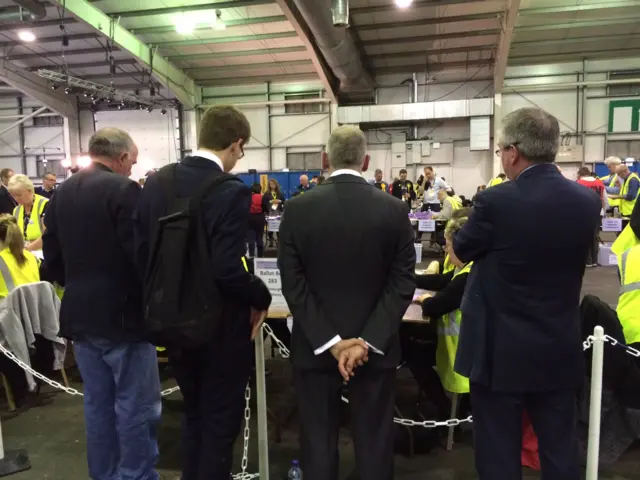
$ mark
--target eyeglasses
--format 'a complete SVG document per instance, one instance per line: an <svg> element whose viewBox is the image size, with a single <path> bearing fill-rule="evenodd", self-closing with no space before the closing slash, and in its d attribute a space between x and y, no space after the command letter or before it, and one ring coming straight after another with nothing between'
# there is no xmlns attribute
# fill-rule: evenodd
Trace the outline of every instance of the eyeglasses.
<svg viewBox="0 0 640 480"><path fill-rule="evenodd" d="M515 148L518 144L517 142L508 145L504 147L501 147L496 150L495 151L495 155L498 157L500 157L503 150L507 150L511 148Z"/></svg>

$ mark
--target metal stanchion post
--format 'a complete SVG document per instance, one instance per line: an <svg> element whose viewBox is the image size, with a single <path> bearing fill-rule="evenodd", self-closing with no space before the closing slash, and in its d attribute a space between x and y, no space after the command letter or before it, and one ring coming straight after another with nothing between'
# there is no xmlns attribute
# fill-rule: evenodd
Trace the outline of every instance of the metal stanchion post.
<svg viewBox="0 0 640 480"><path fill-rule="evenodd" d="M267 419L265 372L264 340L262 331L261 330L255 339L256 381L257 425L258 433L258 445L259 469L260 479L265 480L269 480L268 443Z"/></svg>
<svg viewBox="0 0 640 480"><path fill-rule="evenodd" d="M2 437L2 432L0 426L0 477L2 477L30 469L31 467L26 450L17 450L5 452Z"/></svg>
<svg viewBox="0 0 640 480"><path fill-rule="evenodd" d="M602 326L596 326L594 330L591 377L590 409L589 420L588 443L586 475L586 480L598 480L599 453L601 417L602 385L604 350L605 335Z"/></svg>

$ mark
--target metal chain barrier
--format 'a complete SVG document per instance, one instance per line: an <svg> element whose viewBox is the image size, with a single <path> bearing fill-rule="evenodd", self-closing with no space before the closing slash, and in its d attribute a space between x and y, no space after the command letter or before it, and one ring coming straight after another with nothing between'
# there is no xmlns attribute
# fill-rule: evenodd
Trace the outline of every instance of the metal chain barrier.
<svg viewBox="0 0 640 480"><path fill-rule="evenodd" d="M628 346L621 343L612 337L611 336L605 335L605 342L611 343L614 346L618 346L622 348L629 354L635 357L640 357L640 351Z"/></svg>
<svg viewBox="0 0 640 480"><path fill-rule="evenodd" d="M255 474L247 473L248 459L248 454L250 435L250 424L251 412L250 407L251 391L250 386L248 383L245 390L244 428L243 435L243 453L241 465L242 471L240 473L233 475L233 480L251 480L259 477L259 474Z"/></svg>

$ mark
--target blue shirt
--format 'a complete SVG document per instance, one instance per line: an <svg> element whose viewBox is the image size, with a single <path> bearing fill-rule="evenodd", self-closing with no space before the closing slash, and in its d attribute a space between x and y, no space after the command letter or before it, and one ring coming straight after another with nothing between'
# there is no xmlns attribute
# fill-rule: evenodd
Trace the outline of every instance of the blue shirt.
<svg viewBox="0 0 640 480"><path fill-rule="evenodd" d="M620 188L618 183L621 179L622 180L619 176L616 183L616 186L608 186L611 182L612 178L616 174L610 174L604 177L601 177L601 181L605 184L605 192L611 195L618 195L620 192Z"/></svg>

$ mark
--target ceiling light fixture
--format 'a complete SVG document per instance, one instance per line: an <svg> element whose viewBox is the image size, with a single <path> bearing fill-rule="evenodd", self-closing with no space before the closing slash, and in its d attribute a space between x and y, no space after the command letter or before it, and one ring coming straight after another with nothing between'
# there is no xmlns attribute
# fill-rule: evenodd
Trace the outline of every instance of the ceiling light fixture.
<svg viewBox="0 0 640 480"><path fill-rule="evenodd" d="M400 8L408 8L413 2L413 0L395 0L396 5Z"/></svg>
<svg viewBox="0 0 640 480"><path fill-rule="evenodd" d="M176 27L176 32L180 34L187 35L192 34L196 26L196 22L194 18L191 18L183 14L182 14L174 18L174 23Z"/></svg>
<svg viewBox="0 0 640 480"><path fill-rule="evenodd" d="M24 30L19 32L18 33L18 37L21 41L26 42L33 42L37 39L34 33L28 30Z"/></svg>
<svg viewBox="0 0 640 480"><path fill-rule="evenodd" d="M212 26L215 30L224 30L226 29L226 25L225 23L222 19L222 13L220 10L216 10L216 17L215 21Z"/></svg>

